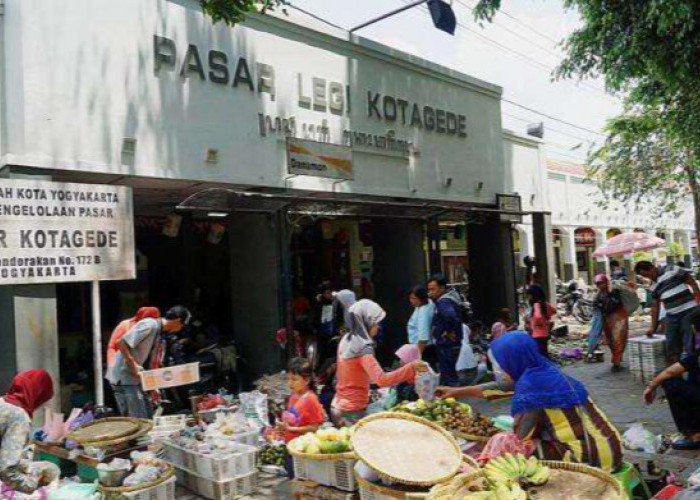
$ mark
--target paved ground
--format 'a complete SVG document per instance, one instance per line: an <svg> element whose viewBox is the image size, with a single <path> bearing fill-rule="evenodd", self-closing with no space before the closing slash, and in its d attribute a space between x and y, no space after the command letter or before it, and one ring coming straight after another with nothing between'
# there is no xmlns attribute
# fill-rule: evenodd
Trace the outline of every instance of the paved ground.
<svg viewBox="0 0 700 500"><path fill-rule="evenodd" d="M641 396L644 386L633 380L628 370L618 373L610 373L609 352L606 350L606 362L593 364L578 362L564 368L565 372L576 378L585 384L594 400L615 424L622 433L633 423L640 422L656 434L672 434L676 430L666 402L661 398L651 406L644 405ZM247 500L260 500L265 499L280 500L293 498L288 483L262 474L260 491L256 495L243 498ZM488 403L483 401L470 401L475 410L493 416L509 413L509 402ZM645 317L631 323L631 335L637 335L645 333L648 323ZM586 331L586 327L568 322L572 338L576 339L581 333ZM177 500L199 500L199 498L182 490Z"/></svg>

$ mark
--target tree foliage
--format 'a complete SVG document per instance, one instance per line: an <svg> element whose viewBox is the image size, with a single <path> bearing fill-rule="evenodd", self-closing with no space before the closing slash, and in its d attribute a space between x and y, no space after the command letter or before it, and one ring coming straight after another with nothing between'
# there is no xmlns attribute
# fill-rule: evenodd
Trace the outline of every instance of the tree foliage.
<svg viewBox="0 0 700 500"><path fill-rule="evenodd" d="M598 181L604 195L626 202L642 204L648 209L656 205L662 212L677 212L690 196L695 206L696 229L700 235L700 196L698 184L700 141L700 17L700 0L563 0L565 7L578 9L583 25L561 42L566 55L554 73L555 78L582 78L603 76L608 90L625 94L625 112L607 125L608 141L591 155L589 171ZM491 21L501 6L501 0L480 0L475 11L477 19Z"/></svg>
<svg viewBox="0 0 700 500"><path fill-rule="evenodd" d="M253 13L259 13L263 14L268 11L285 5L286 0L199 0L204 12L212 17L214 22L222 21L230 25L234 25L243 21L248 14Z"/></svg>

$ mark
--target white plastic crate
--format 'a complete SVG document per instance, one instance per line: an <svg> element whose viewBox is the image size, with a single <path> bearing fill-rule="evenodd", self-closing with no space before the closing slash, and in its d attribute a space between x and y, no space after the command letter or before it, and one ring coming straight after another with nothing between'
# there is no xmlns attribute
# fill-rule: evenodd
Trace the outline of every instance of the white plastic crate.
<svg viewBox="0 0 700 500"><path fill-rule="evenodd" d="M165 440L162 444L167 461L176 467L215 481L224 481L249 474L257 470L257 448L238 443L231 443L232 450L214 454L203 453L183 448L171 441Z"/></svg>
<svg viewBox="0 0 700 500"><path fill-rule="evenodd" d="M665 337L662 335L655 335L651 338L644 336L629 339L627 351L627 357L631 374L635 380L645 383L650 380L660 371L666 367Z"/></svg>
<svg viewBox="0 0 700 500"><path fill-rule="evenodd" d="M304 458L294 455L293 458L295 477L299 479L313 481L319 484L333 487L350 492L357 491L358 487L354 472L354 467L357 460L353 459L319 460L308 458Z"/></svg>
<svg viewBox="0 0 700 500"><path fill-rule="evenodd" d="M258 448L260 445L260 440L261 434L259 429L252 429L247 431L236 433L232 435L228 435L218 432L208 431L205 435L205 440L210 441L223 441L234 442Z"/></svg>
<svg viewBox="0 0 700 500"><path fill-rule="evenodd" d="M175 492L176 478L174 475L173 477L156 486L137 491L121 493L121 496L111 496L110 499L115 500L175 500Z"/></svg>
<svg viewBox="0 0 700 500"><path fill-rule="evenodd" d="M257 486L257 472L225 481L214 481L188 471L176 469L177 482L184 487L198 495L213 500L234 500L241 496L248 495L254 492Z"/></svg>

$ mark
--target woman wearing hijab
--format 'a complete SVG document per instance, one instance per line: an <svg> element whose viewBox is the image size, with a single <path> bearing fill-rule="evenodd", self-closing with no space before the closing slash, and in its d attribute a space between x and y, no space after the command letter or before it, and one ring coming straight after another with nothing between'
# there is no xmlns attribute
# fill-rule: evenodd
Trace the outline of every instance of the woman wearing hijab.
<svg viewBox="0 0 700 500"><path fill-rule="evenodd" d="M349 310L357 301L356 295L353 291L346 289L338 291L335 297L336 302L342 307L342 314L345 328L349 328L350 316Z"/></svg>
<svg viewBox="0 0 700 500"><path fill-rule="evenodd" d="M28 442L30 433L32 429L32 418L37 409L49 401L54 396L52 379L45 370L30 370L16 374L9 390L0 400L0 433L1 437L0 452L0 480L5 485L13 490L23 493L32 493L44 483L57 478L34 470L30 474L25 464L20 464L23 451ZM36 463L42 468L51 468L42 463Z"/></svg>
<svg viewBox="0 0 700 500"><path fill-rule="evenodd" d="M554 460L569 460L594 466L613 473L622 463L622 447L619 433L599 408L592 402L584 385L578 381L563 374L559 368L541 354L535 341L524 332L512 332L504 335L492 343L492 354L502 369L512 380L514 391L511 410L514 418L514 431L521 440L534 442L540 458ZM485 398L485 392L491 389L493 384L485 384L477 386L454 388L443 387L438 389L439 397L468 397Z"/></svg>
<svg viewBox="0 0 700 500"><path fill-rule="evenodd" d="M618 372L622 370L621 364L627 343L629 327L629 321L628 314L623 302L620 290L616 288L612 288L609 277L605 274L598 274L595 278L595 284L598 290L593 302L594 310L602 316L602 331L605 337L607 343L611 350L612 358L612 372Z"/></svg>
<svg viewBox="0 0 700 500"><path fill-rule="evenodd" d="M370 384L375 384L381 387L393 386L414 379L418 361L413 361L390 373L384 372L375 356L375 344L373 338L379 333L379 324L386 316L385 311L372 300L362 299L349 308L348 325L349 331L341 340L338 348L336 393L331 406L331 418L337 427L352 425L365 416L369 401Z"/></svg>

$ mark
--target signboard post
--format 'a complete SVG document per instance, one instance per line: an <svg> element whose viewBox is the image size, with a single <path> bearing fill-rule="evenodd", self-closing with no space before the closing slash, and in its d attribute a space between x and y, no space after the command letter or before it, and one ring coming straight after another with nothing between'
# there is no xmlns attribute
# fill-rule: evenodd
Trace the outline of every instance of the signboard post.
<svg viewBox="0 0 700 500"><path fill-rule="evenodd" d="M354 175L353 168L352 148L334 144L318 142L287 137L287 146L288 172L293 175L303 175L344 180L352 180Z"/></svg>
<svg viewBox="0 0 700 500"><path fill-rule="evenodd" d="M47 181L16 179L0 179L0 285L92 282L92 320L96 405L104 406L100 302L100 281L134 279L136 274L133 221L132 193L130 188L122 186L58 183Z"/></svg>

